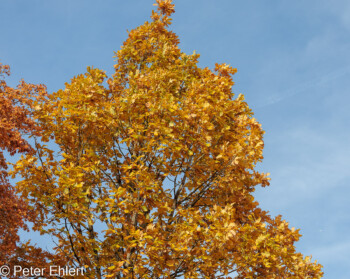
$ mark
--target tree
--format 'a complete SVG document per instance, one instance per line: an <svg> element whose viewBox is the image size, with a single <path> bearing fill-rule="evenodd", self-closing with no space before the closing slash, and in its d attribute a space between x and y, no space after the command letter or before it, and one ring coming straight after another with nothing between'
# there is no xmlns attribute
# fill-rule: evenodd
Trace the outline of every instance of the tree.
<svg viewBox="0 0 350 279"><path fill-rule="evenodd" d="M17 88L13 88L7 85L5 81L5 76L10 74L10 69L8 65L4 65L0 63L0 266L7 264L11 265L18 264L23 266L32 265L39 267L45 266L53 256L49 253L33 245L29 242L21 243L18 234L20 229L29 231L26 222L35 219L35 212L29 209L28 205L16 195L14 187L10 183L8 177L8 166L3 151L12 156L18 153L27 154L31 154L35 151L23 137L26 134L38 134L39 128L31 117L30 108L34 102L35 97L39 101L46 93L45 86L28 84L22 81Z"/></svg>
<svg viewBox="0 0 350 279"><path fill-rule="evenodd" d="M241 94L235 99L231 89L234 83L232 76L237 70L225 64L216 65L214 71L197 66L199 54L188 55L180 51L178 36L168 29L175 6L169 0L157 0L157 11L152 12L152 20L131 31L121 49L116 53L117 61L114 74L109 80L103 70L88 68L85 74L73 78L64 89L50 95L43 101L35 101L33 116L41 128L41 136L34 136L36 153L30 153L16 164L15 172L23 177L17 185L20 194L38 214L33 227L58 239L55 251L59 257L65 257L69 265L85 266L88 278L231 278L322 278L321 266L295 251L294 242L300 238L299 231L292 228L280 216L273 218L259 207L252 194L256 186L269 186L269 175L254 170L256 163L262 161L263 131ZM55 143L56 147L48 147L44 142Z"/></svg>

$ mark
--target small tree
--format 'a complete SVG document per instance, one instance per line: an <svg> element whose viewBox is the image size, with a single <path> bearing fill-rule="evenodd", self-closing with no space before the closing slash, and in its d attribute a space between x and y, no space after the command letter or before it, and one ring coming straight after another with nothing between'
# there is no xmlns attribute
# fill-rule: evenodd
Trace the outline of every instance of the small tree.
<svg viewBox="0 0 350 279"><path fill-rule="evenodd" d="M36 142L36 154L31 153L17 163L15 170L24 178L17 184L22 196L38 214L34 228L43 233L49 233L59 240L56 249L57 255L65 258L70 265L86 266L88 278L231 278L315 278L322 277L321 266L295 251L294 242L300 238L299 230L290 229L280 216L273 218L259 208L252 194L256 185L269 186L268 176L253 169L263 157L263 132L241 94L235 100L231 90L235 69L226 64L216 65L215 70L197 67L199 54L188 55L180 51L178 37L168 29L175 6L169 0L157 0L157 11L152 13L152 20L131 31L122 48L116 54L117 60L114 76L108 79L103 71L89 67L86 74L75 77L64 89L50 95L45 101L36 103L34 116L42 128L41 137ZM42 143L51 140L57 144L57 148L50 148Z"/></svg>
<svg viewBox="0 0 350 279"><path fill-rule="evenodd" d="M26 134L38 134L39 128L31 117L30 108L34 103L35 97L38 100L46 94L45 86L28 84L23 81L15 88L9 87L5 81L5 76L10 74L10 69L8 65L4 65L0 63L0 266L5 264L14 265L16 264L25 267L29 265L40 267L46 266L54 257L40 248L34 246L29 242L21 243L18 233L20 229L29 231L25 221L30 221L35 219L35 212L29 209L26 203L16 195L15 190L8 178L8 166L3 151L13 156L17 153L28 154L36 152L23 137Z"/></svg>

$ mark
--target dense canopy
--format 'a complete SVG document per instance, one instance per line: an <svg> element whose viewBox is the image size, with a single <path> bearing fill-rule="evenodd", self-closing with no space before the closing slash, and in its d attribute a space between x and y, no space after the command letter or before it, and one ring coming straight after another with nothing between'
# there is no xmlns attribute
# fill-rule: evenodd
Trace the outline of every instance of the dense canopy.
<svg viewBox="0 0 350 279"><path fill-rule="evenodd" d="M86 73L75 77L61 90L47 96L38 89L29 94L20 94L22 103L27 105L31 118L23 122L24 128L34 125L39 129L30 128L33 144L33 150L28 147L25 141L19 141L18 148L28 148L28 152L15 164L14 173L21 178L16 187L20 196L35 214L33 228L58 240L55 246L55 256L70 266L83 266L86 270L85 277L94 278L322 278L321 266L296 251L294 245L301 235L279 216L274 219L260 208L253 196L255 186L269 186L268 175L255 170L255 165L263 159L263 131L244 99L243 95L234 96L232 92L234 68L226 64L217 64L214 70L198 67L198 54L187 55L180 50L178 36L169 29L174 6L170 0L157 0L157 10L153 12L150 21L129 32L128 38L116 54L117 62L113 76L108 78L104 71L89 66Z"/></svg>

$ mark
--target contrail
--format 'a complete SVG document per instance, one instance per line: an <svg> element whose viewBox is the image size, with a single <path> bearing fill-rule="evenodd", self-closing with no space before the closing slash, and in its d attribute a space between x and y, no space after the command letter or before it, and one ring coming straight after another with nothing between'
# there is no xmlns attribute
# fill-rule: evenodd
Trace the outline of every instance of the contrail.
<svg viewBox="0 0 350 279"><path fill-rule="evenodd" d="M324 84L336 79L348 73L350 69L350 65L331 72L327 74L314 78L292 88L281 92L279 95L272 96L268 98L266 102L262 104L257 106L257 108L265 107L266 106L275 104L287 98L291 97L300 93L310 88Z"/></svg>

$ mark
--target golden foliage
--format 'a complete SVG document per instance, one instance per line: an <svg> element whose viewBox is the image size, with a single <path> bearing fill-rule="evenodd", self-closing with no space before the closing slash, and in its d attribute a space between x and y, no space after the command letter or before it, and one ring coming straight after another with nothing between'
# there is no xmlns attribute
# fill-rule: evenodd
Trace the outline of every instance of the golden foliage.
<svg viewBox="0 0 350 279"><path fill-rule="evenodd" d="M259 208L252 194L256 185L269 186L269 176L254 170L255 165L263 159L263 131L241 94L235 98L231 89L234 83L232 76L237 70L225 64L216 65L214 71L197 66L199 54L188 55L180 51L178 36L167 29L174 6L170 0L157 0L158 11L152 13L152 20L131 31L121 49L116 54L115 74L109 79L100 69L88 68L86 73L73 78L66 86L43 101L36 101L34 115L42 130L36 145L36 153L31 153L17 163L14 170L24 178L17 184L23 198L29 202L38 215L34 229L58 237L57 254L67 259L68 263L86 266L89 278L220 278L318 278L322 276L321 266L295 251L294 243L301 235L279 217L273 218ZM55 141L56 147L43 145L51 140Z"/></svg>

